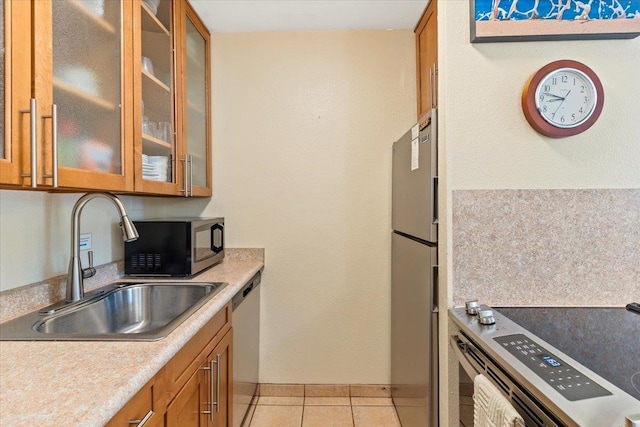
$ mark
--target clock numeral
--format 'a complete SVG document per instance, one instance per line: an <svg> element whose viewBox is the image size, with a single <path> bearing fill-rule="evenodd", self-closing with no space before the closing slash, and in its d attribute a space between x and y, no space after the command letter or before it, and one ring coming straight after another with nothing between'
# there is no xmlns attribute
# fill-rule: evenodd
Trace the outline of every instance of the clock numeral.
<svg viewBox="0 0 640 427"><path fill-rule="evenodd" d="M544 105L542 109L543 112L547 112L547 105Z"/></svg>
<svg viewBox="0 0 640 427"><path fill-rule="evenodd" d="M582 106L579 110L579 113L584 113Z"/></svg>
<svg viewBox="0 0 640 427"><path fill-rule="evenodd" d="M542 94L540 94L539 99L541 102L544 101L544 95Z"/></svg>
<svg viewBox="0 0 640 427"><path fill-rule="evenodd" d="M585 91L585 87L583 84L581 87L580 93L584 93Z"/></svg>
<svg viewBox="0 0 640 427"><path fill-rule="evenodd" d="M563 116L561 116L560 122L563 123L565 122L565 117Z"/></svg>
<svg viewBox="0 0 640 427"><path fill-rule="evenodd" d="M574 87L576 84L576 80L577 79L573 78L573 83Z"/></svg>
<svg viewBox="0 0 640 427"><path fill-rule="evenodd" d="M571 120L573 121L577 120L576 119L575 113L571 115Z"/></svg>
<svg viewBox="0 0 640 427"><path fill-rule="evenodd" d="M555 112L551 114L553 120L555 118L555 114L557 114Z"/></svg>
<svg viewBox="0 0 640 427"><path fill-rule="evenodd" d="M543 87L543 91L546 92L550 91L551 89L550 85L544 85Z"/></svg>
<svg viewBox="0 0 640 427"><path fill-rule="evenodd" d="M589 101L589 100L588 96L585 96L584 99L584 103L588 103Z"/></svg>
<svg viewBox="0 0 640 427"><path fill-rule="evenodd" d="M568 76L564 75L560 77L562 78L561 79L562 83L567 83L568 81Z"/></svg>
<svg viewBox="0 0 640 427"><path fill-rule="evenodd" d="M552 84L555 85L557 84L557 77L553 77L552 80Z"/></svg>

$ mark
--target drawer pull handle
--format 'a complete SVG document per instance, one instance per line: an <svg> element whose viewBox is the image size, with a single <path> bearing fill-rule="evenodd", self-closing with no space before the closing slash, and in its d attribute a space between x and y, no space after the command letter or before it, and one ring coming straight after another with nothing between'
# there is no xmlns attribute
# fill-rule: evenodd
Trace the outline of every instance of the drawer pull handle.
<svg viewBox="0 0 640 427"><path fill-rule="evenodd" d="M149 411L145 416L143 419L131 420L129 421L129 425L135 425L138 427L143 427L152 416L153 416L154 412L153 410L149 410Z"/></svg>

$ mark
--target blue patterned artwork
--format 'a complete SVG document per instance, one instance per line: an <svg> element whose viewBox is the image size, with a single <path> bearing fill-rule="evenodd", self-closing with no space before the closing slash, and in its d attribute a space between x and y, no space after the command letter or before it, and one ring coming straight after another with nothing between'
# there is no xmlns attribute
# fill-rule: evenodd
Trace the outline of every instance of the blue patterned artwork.
<svg viewBox="0 0 640 427"><path fill-rule="evenodd" d="M564 40L616 38L632 38L640 35L640 0L471 0L471 42L478 42L548 40Z"/></svg>

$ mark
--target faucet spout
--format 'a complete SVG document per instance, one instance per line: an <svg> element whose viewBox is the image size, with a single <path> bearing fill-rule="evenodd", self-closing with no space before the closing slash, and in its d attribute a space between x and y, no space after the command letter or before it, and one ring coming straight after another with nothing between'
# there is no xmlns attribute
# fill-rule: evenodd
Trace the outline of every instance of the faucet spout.
<svg viewBox="0 0 640 427"><path fill-rule="evenodd" d="M78 301L84 297L83 271L80 259L80 218L83 207L91 200L95 198L104 198L111 201L117 210L121 220L120 225L123 235L123 240L127 242L136 240L139 236L134 224L129 217L123 204L115 195L108 193L88 193L79 198L73 208L72 212L71 235L71 255L68 272L66 288L66 299L69 301Z"/></svg>

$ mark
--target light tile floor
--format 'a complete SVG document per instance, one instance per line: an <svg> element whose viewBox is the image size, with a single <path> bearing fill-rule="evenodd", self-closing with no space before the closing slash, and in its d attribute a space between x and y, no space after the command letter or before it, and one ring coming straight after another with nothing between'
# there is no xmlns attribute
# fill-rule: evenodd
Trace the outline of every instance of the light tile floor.
<svg viewBox="0 0 640 427"><path fill-rule="evenodd" d="M250 427L400 427L400 423L390 398L361 397L282 397L260 396L256 409L251 420Z"/></svg>

